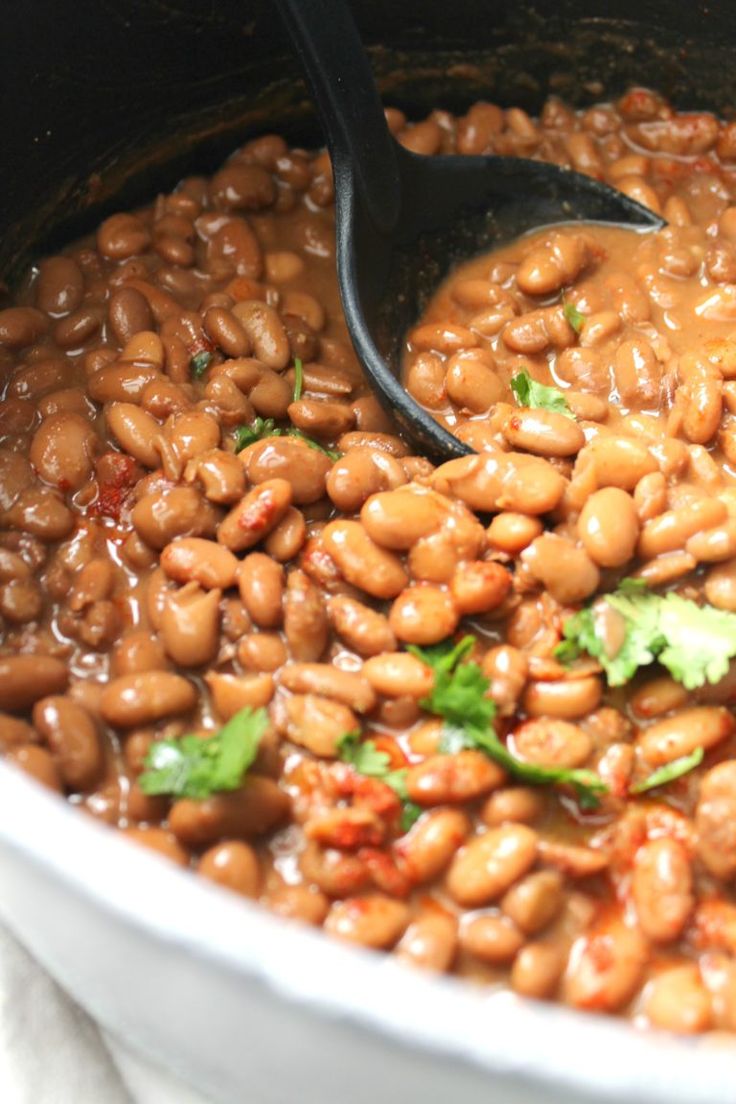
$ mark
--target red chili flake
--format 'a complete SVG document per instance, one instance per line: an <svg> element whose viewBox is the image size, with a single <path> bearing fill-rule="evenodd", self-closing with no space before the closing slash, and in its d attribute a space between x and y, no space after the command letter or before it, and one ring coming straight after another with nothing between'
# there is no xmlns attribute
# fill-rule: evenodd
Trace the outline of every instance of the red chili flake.
<svg viewBox="0 0 736 1104"><path fill-rule="evenodd" d="M341 850L353 850L366 847L376 847L381 844L383 837L382 833L373 824L358 824L348 821L344 821L336 826L330 837L330 845Z"/></svg>
<svg viewBox="0 0 736 1104"><path fill-rule="evenodd" d="M277 509L276 503L270 492L266 492L251 505L238 517L238 527L249 533L262 531L273 519Z"/></svg>
<svg viewBox="0 0 736 1104"><path fill-rule="evenodd" d="M118 521L136 478L137 465L132 458L118 453L108 453L101 458L97 469L105 472L105 478L99 482L98 498L88 507L87 513L93 516L109 517Z"/></svg>

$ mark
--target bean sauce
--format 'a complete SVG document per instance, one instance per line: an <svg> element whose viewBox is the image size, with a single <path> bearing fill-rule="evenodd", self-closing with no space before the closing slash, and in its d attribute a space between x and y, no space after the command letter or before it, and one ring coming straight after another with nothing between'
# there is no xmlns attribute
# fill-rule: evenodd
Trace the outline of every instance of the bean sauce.
<svg viewBox="0 0 736 1104"><path fill-rule="evenodd" d="M657 94L637 88L618 101L575 112L551 98L538 119L488 103L410 123L394 108L386 116L400 143L416 152L535 156L603 179L667 218L659 234L579 224L544 228L453 271L406 337L403 378L409 394L477 453L436 467L410 450L361 377L340 309L334 262L334 197L329 159L267 134L244 145L211 180L191 177L141 211L115 213L89 238L41 261L0 315L0 750L14 766L165 860L342 940L394 954L410 965L682 1033L736 1029L736 739L734 663L692 690L649 655L623 680L610 674L628 632L622 612L601 596L653 594L736 614L736 182L731 127L706 113L677 113ZM211 793L149 788L152 748L188 736L207 738L243 715L264 720L251 768ZM559 651L576 615L592 618L599 650ZM725 621L727 659L736 648L732 621Z"/></svg>

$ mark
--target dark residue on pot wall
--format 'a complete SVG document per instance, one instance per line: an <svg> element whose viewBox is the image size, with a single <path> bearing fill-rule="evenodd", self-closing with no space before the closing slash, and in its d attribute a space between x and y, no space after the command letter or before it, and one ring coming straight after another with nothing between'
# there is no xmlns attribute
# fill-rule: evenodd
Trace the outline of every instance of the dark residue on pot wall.
<svg viewBox="0 0 736 1104"><path fill-rule="evenodd" d="M0 166L0 271L9 282L31 256L90 228L106 212L140 202L187 171L209 171L247 135L270 129L273 119L281 131L299 141L314 142L318 135L271 3L229 1L209 8L196 1L111 3L78 0L72 18L60 18L60 7L45 0L10 6L4 16L0 72L3 154ZM659 0L618 3L578 0L485 3L457 0L451 5L410 0L400 5L383 0L353 4L366 40L374 44L374 64L386 99L417 115L440 103L456 110L480 97L535 110L551 91L578 105L616 94L648 72L651 83L680 105L726 112L736 100L729 44L736 32L736 9L725 3L674 7Z"/></svg>

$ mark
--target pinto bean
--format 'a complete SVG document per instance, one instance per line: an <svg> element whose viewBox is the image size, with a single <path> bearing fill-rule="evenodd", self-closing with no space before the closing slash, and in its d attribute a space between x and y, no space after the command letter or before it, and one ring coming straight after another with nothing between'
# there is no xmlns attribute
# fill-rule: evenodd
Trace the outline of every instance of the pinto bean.
<svg viewBox="0 0 736 1104"><path fill-rule="evenodd" d="M320 659L326 647L329 633L329 623L322 594L302 570L294 570L289 573L283 603L284 631L291 655L295 661L312 662Z"/></svg>
<svg viewBox="0 0 736 1104"><path fill-rule="evenodd" d="M406 782L410 798L418 804L429 806L467 801L483 796L502 785L506 776L500 767L481 752L468 749L452 755L441 754L429 757L423 762L409 768Z"/></svg>
<svg viewBox="0 0 736 1104"><path fill-rule="evenodd" d="M277 370L283 370L290 361L290 349L284 326L274 308L258 299L240 301L232 308L232 312L250 340L256 358L268 367Z"/></svg>
<svg viewBox="0 0 736 1104"><path fill-rule="evenodd" d="M327 613L331 624L336 633L342 638L349 648L362 656L375 656L385 652L392 652L396 646L396 640L387 618L382 614L347 596L335 595L327 601Z"/></svg>
<svg viewBox="0 0 736 1104"><path fill-rule="evenodd" d="M342 736L359 728L359 723L355 714L348 706L317 694L293 695L286 700L285 708L284 734L295 743L305 747L315 755L327 758L336 758L338 743Z"/></svg>
<svg viewBox="0 0 736 1104"><path fill-rule="evenodd" d="M736 873L736 760L728 759L709 770L702 779L696 813L697 843L697 855L714 877L729 881Z"/></svg>
<svg viewBox="0 0 736 1104"><path fill-rule="evenodd" d="M68 789L85 791L92 789L100 779L104 768L103 749L95 723L89 712L81 705L66 696L52 695L35 702L33 713L33 723L42 740L47 744L54 757L61 778Z"/></svg>
<svg viewBox="0 0 736 1104"><path fill-rule="evenodd" d="M618 487L608 487L595 492L585 503L578 522L578 535L591 559L601 567L617 567L627 563L634 554L639 533L639 523L634 502L631 496Z"/></svg>
<svg viewBox="0 0 736 1104"><path fill-rule="evenodd" d="M710 570L706 578L704 589L708 602L720 609L736 613L736 558L718 565Z"/></svg>
<svg viewBox="0 0 736 1104"><path fill-rule="evenodd" d="M515 555L528 546L542 531L542 524L539 519L523 514L506 511L496 514L488 528L487 533L489 542L496 548L510 555Z"/></svg>
<svg viewBox="0 0 736 1104"><path fill-rule="evenodd" d="M439 529L448 514L447 506L439 496L426 489L408 490L398 490L374 494L365 502L361 512L361 522L371 539L383 547L395 550L407 550L419 539Z"/></svg>
<svg viewBox="0 0 736 1104"><path fill-rule="evenodd" d="M643 477L657 470L657 463L644 444L630 437L612 435L595 437L581 454L579 459L588 458L592 461L597 482L599 487L617 487L623 490L632 491Z"/></svg>
<svg viewBox="0 0 736 1104"><path fill-rule="evenodd" d="M566 720L574 720L584 716L596 708L600 702L602 691L600 679L594 676L586 676L580 678L555 681L534 681L529 684L523 696L522 703L524 710L532 717L548 717Z"/></svg>
<svg viewBox="0 0 736 1104"><path fill-rule="evenodd" d="M17 654L10 656L0 656L0 709L13 713L25 711L37 701L49 695L59 694L67 688L69 673L65 663L49 655L33 654Z"/></svg>
<svg viewBox="0 0 736 1104"><path fill-rule="evenodd" d="M553 921L562 910L564 903L563 880L558 872L547 870L529 874L509 889L501 901L501 910L526 934L536 934Z"/></svg>
<svg viewBox="0 0 736 1104"><path fill-rule="evenodd" d="M472 561L458 565L450 581L450 591L456 611L462 616L487 613L499 607L508 595L512 584L511 574L502 566L492 561Z"/></svg>
<svg viewBox="0 0 736 1104"><path fill-rule="evenodd" d="M227 549L213 541L194 537L180 537L166 545L161 553L160 564L168 577L180 584L195 582L206 589L217 588L223 591L235 585L239 565L235 556Z"/></svg>
<svg viewBox="0 0 736 1104"><path fill-rule="evenodd" d="M221 843L211 848L202 855L197 868L199 874L218 885L233 891L243 896L254 898L258 895L261 882L261 874L257 855L250 845L241 841L233 840Z"/></svg>
<svg viewBox="0 0 736 1104"><path fill-rule="evenodd" d="M439 908L426 908L416 915L405 931L395 951L397 958L405 963L435 972L446 972L452 965L457 950L457 922L451 914Z"/></svg>
<svg viewBox="0 0 736 1104"><path fill-rule="evenodd" d="M73 258L64 256L54 256L41 261L35 288L37 306L45 313L57 316L71 313L80 306L84 292L84 278L80 267Z"/></svg>
<svg viewBox="0 0 736 1104"><path fill-rule="evenodd" d="M470 833L470 822L466 814L460 810L450 809L437 809L428 812L420 818L410 831L394 845L402 867L413 883L419 884L433 880L446 868L454 854Z"/></svg>
<svg viewBox="0 0 736 1104"><path fill-rule="evenodd" d="M645 559L683 548L688 540L695 534L719 525L726 517L726 508L719 498L701 498L687 503L687 505L670 510L645 523L642 529L638 547L638 554Z"/></svg>
<svg viewBox="0 0 736 1104"><path fill-rule="evenodd" d="M272 699L275 691L274 681L269 673L262 672L244 677L232 674L209 671L204 675L204 680L210 692L215 713L222 721L226 721L245 708L258 709L267 706Z"/></svg>
<svg viewBox="0 0 736 1104"><path fill-rule="evenodd" d="M322 537L326 550L335 562L346 581L376 598L391 599L399 594L409 580L399 558L382 548L374 542L360 523L355 521L346 520L330 522L323 531Z"/></svg>
<svg viewBox="0 0 736 1104"><path fill-rule="evenodd" d="M164 670L167 666L167 661L163 648L159 639L144 630L136 630L123 636L114 648L111 659L112 674L119 676L137 673L152 670Z"/></svg>
<svg viewBox="0 0 736 1104"><path fill-rule="evenodd" d="M376 949L388 948L394 945L404 933L409 921L409 909L405 904L383 895L347 898L343 901L333 903L324 924L324 929L330 934L345 941Z"/></svg>
<svg viewBox="0 0 736 1104"><path fill-rule="evenodd" d="M619 1010L633 996L642 979L647 956L646 941L638 928L626 926L621 920L612 917L590 933L579 937L573 945L563 987L564 998L575 1007L608 1012Z"/></svg>
<svg viewBox="0 0 736 1104"><path fill-rule="evenodd" d="M165 718L190 712L196 704L197 694L193 684L181 676L164 671L151 670L118 677L109 682L103 691L100 700L100 710L104 720L116 728L137 728Z"/></svg>
<svg viewBox="0 0 736 1104"><path fill-rule="evenodd" d="M295 505L307 505L317 501L324 495L326 478L333 464L328 456L310 447L298 439L286 437L269 439L257 442L240 453L240 458L245 467L246 475L251 483L258 484L278 478L288 481L291 487L292 499Z"/></svg>
<svg viewBox="0 0 736 1104"><path fill-rule="evenodd" d="M36 745L31 744L12 748L5 755L5 761L19 768L42 785L58 793L62 793L62 785L56 765L52 756L47 750Z"/></svg>
<svg viewBox="0 0 736 1104"><path fill-rule="evenodd" d="M515 959L511 969L510 980L512 988L523 996L539 999L544 999L554 995L564 968L564 958L560 947L551 942L540 941L527 944L521 949Z"/></svg>
<svg viewBox="0 0 736 1104"><path fill-rule="evenodd" d="M585 445L585 436L576 422L565 415L539 409L523 409L511 413L502 425L503 435L511 446L545 457L563 457L575 455Z"/></svg>
<svg viewBox="0 0 736 1104"><path fill-rule="evenodd" d="M156 443L161 428L158 422L144 410L134 403L110 403L105 412L105 417L108 429L124 450L140 463L149 468L156 468L160 466L161 458Z"/></svg>
<svg viewBox="0 0 736 1104"><path fill-rule="evenodd" d="M703 983L696 963L687 963L682 965L665 969L653 979L647 989L644 1005L649 1022L655 1027L681 1034L691 1034L706 1031L712 1026L713 1013L710 994Z"/></svg>
<svg viewBox="0 0 736 1104"><path fill-rule="evenodd" d="M402 642L420 645L433 644L445 639L453 633L459 621L459 612L450 593L432 585L422 583L407 588L400 593L393 603L389 615L389 625L396 638Z"/></svg>
<svg viewBox="0 0 736 1104"><path fill-rule="evenodd" d="M524 935L509 917L491 913L483 914L469 915L461 926L459 936L461 947L471 955L492 966L502 965L511 962L524 944Z"/></svg>
<svg viewBox="0 0 736 1104"><path fill-rule="evenodd" d="M583 237L576 234L554 233L548 241L529 252L520 265L516 275L517 284L520 290L530 295L547 295L559 289L576 278L588 262L589 252Z"/></svg>
<svg viewBox="0 0 736 1104"><path fill-rule="evenodd" d="M225 839L249 840L264 834L284 822L288 814L290 806L289 798L272 779L253 774L246 777L241 788L232 792L216 794L199 802L186 798L176 801L169 812L169 827L179 842L188 847L207 847Z"/></svg>
<svg viewBox="0 0 736 1104"><path fill-rule="evenodd" d="M676 839L665 838L648 841L636 852L632 885L632 894L640 926L645 936L655 942L671 942L679 937L694 906L692 891L692 872L687 854L683 846Z"/></svg>
<svg viewBox="0 0 736 1104"><path fill-rule="evenodd" d="M281 624L283 618L282 607L284 588L284 576L282 567L264 553L251 553L241 563L237 574L239 590L244 605L255 624L265 628L274 628Z"/></svg>
<svg viewBox="0 0 736 1104"><path fill-rule="evenodd" d="M150 243L150 234L141 220L135 215L124 213L119 213L111 216L102 223L97 231L97 248L102 255L112 260L119 261L144 252Z"/></svg>
<svg viewBox="0 0 736 1104"><path fill-rule="evenodd" d="M233 552L242 551L255 545L275 527L283 517L291 503L292 491L291 485L285 479L277 478L260 484L248 492L219 525L217 531L217 539Z"/></svg>
<svg viewBox="0 0 736 1104"><path fill-rule="evenodd" d="M367 659L363 665L362 672L377 692L389 698L400 698L406 696L418 700L431 693L434 681L434 676L431 668L409 653L403 652L385 652Z"/></svg>
<svg viewBox="0 0 736 1104"><path fill-rule="evenodd" d="M46 316L40 311L30 307L10 307L0 311L0 348L5 347L15 351L33 344L48 328L49 322Z"/></svg>
<svg viewBox="0 0 736 1104"><path fill-rule="evenodd" d="M379 492L392 490L406 483L407 479L399 461L382 451L368 448L354 448L334 464L327 477L326 488L328 494L337 508L346 513L351 513L359 510L365 501Z"/></svg>
<svg viewBox="0 0 736 1104"><path fill-rule="evenodd" d="M447 888L454 900L464 907L479 907L499 898L530 869L536 857L537 834L527 826L520 825L506 825L488 830L470 840L457 854L452 862L447 875Z"/></svg>
<svg viewBox="0 0 736 1104"><path fill-rule="evenodd" d="M720 743L736 731L736 721L727 708L716 706L695 706L652 724L640 734L638 742L639 749L647 762L653 766L660 766L692 753L698 746L707 749Z"/></svg>
<svg viewBox="0 0 736 1104"><path fill-rule="evenodd" d="M450 494L460 499L472 510L483 512L494 512L504 510L534 515L548 513L558 505L564 490L564 479L546 460L515 453L495 453L482 456L472 456L449 461L437 468L432 479L433 488L441 493Z"/></svg>
<svg viewBox="0 0 736 1104"><path fill-rule="evenodd" d="M280 674L279 683L295 694L316 694L347 705L358 713L368 713L374 708L376 701L375 692L366 678L354 672L341 669L330 664L314 663L294 663L284 667Z"/></svg>
<svg viewBox="0 0 736 1104"><path fill-rule="evenodd" d="M482 667L483 674L490 680L489 694L504 715L513 712L527 679L528 673L528 660L522 651L509 645L500 645L491 649L483 656Z"/></svg>
<svg viewBox="0 0 736 1104"><path fill-rule="evenodd" d="M590 736L581 728L566 721L541 717L534 720L526 721L514 730L512 736L513 747L517 756L526 761L544 766L572 768L580 766L587 761L593 750L593 742Z"/></svg>
<svg viewBox="0 0 736 1104"><path fill-rule="evenodd" d="M203 590L197 582L189 582L175 592L167 595L162 608L160 631L163 645L168 656L178 665L184 667L199 667L211 662L218 651L220 619L219 605L222 592L218 589Z"/></svg>
<svg viewBox="0 0 736 1104"><path fill-rule="evenodd" d="M132 522L141 538L152 548L162 549L176 538L182 536L209 536L213 534L216 515L193 487L174 487L158 493L154 491L140 499L132 511Z"/></svg>
<svg viewBox="0 0 736 1104"><path fill-rule="evenodd" d="M544 533L530 544L521 555L522 561L534 577L541 582L552 596L563 605L570 605L589 597L598 587L600 580L599 569L586 551L564 538L551 533Z"/></svg>
<svg viewBox="0 0 736 1104"><path fill-rule="evenodd" d="M95 456L100 449L100 442L94 428L86 418L73 412L61 412L45 418L34 435L29 454L31 462L44 481L62 490L78 490L92 475Z"/></svg>

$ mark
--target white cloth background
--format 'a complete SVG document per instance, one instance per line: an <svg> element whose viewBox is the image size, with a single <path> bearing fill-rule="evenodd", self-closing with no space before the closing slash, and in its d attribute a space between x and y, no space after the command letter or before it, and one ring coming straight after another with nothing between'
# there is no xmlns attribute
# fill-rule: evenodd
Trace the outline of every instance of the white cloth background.
<svg viewBox="0 0 736 1104"><path fill-rule="evenodd" d="M4 1104L213 1104L161 1070L155 1069L101 1032L85 1013L60 989L6 930L0 927L0 1101Z"/></svg>

